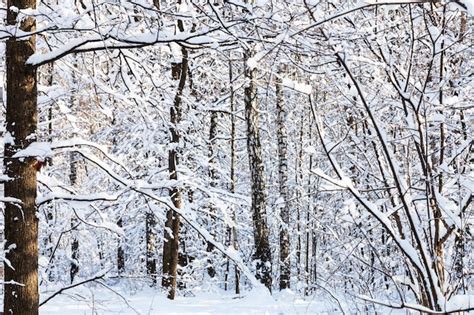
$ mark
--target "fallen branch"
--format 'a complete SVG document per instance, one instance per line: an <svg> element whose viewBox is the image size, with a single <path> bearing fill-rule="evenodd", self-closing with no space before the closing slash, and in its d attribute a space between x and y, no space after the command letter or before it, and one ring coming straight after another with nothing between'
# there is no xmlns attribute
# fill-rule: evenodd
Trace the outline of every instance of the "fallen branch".
<svg viewBox="0 0 474 315"><path fill-rule="evenodd" d="M40 307L45 304L52 299L58 295L65 291L82 285L90 282L94 282L100 279L104 278L104 277L108 272L107 270L107 272L89 279L84 280L80 282L76 283L66 287L61 288L61 289L54 293L39 304L39 308Z"/></svg>

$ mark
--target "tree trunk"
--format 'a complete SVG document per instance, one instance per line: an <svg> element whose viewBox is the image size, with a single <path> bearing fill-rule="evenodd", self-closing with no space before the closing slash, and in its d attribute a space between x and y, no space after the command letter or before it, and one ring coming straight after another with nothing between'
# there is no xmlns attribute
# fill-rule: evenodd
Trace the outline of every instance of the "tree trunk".
<svg viewBox="0 0 474 315"><path fill-rule="evenodd" d="M209 166L210 186L214 188L217 187L217 178L216 159L215 155L216 151L214 142L217 135L217 124L218 112L212 112L210 119L209 144ZM209 221L209 230L211 235L215 237L215 220L213 216L216 212L215 206L211 204L209 210L211 214ZM208 274L212 279L216 273L213 263L212 258L208 258L208 265L207 270ZM208 241L206 250L209 254L209 257L211 257L214 246Z"/></svg>
<svg viewBox="0 0 474 315"><path fill-rule="evenodd" d="M73 230L72 232L71 255L70 278L71 283L73 283L74 279L77 274L79 270L79 265L78 261L79 257L79 241L76 234L75 236ZM75 185L77 181L77 154L74 152L70 152L70 182L71 186ZM71 227L74 228L77 224L77 219L72 217L71 222Z"/></svg>
<svg viewBox="0 0 474 315"><path fill-rule="evenodd" d="M302 195L303 177L303 145L304 123L304 113L302 113L300 122L299 141L297 146L298 153L295 166L295 173L296 195L296 212L297 216L296 221L297 236L296 251L296 262L298 282L300 282L302 278L302 238L302 212L301 200L303 193Z"/></svg>
<svg viewBox="0 0 474 315"><path fill-rule="evenodd" d="M125 253L122 245L123 239L122 237L119 241L119 245L117 249L117 268L118 274L119 276L123 274L125 270ZM117 226L121 228L123 227L123 219L124 218L120 217L117 222Z"/></svg>
<svg viewBox="0 0 474 315"><path fill-rule="evenodd" d="M167 219L165 225L165 241L163 249L163 273L162 286L168 289L168 298L173 300L176 292L179 251L179 237L180 219L179 215L170 209L167 213ZM175 80L179 80L177 93L175 97L173 106L170 109L170 120L171 126L170 128L172 148L169 152L169 163L168 167L171 180L178 180L177 168L178 164L178 152L176 147L179 143L180 137L177 126L181 120L181 114L182 96L186 81L188 66L187 50L182 47L182 58L181 63L172 64L172 75ZM182 208L183 204L182 193L180 187L174 187L170 189L170 194L173 204L176 208ZM178 22L178 26L182 32L182 23Z"/></svg>
<svg viewBox="0 0 474 315"><path fill-rule="evenodd" d="M152 280L152 285L155 285L157 281L157 272L156 249L156 234L155 230L156 226L156 221L154 215L151 210L146 213L146 266L147 274Z"/></svg>
<svg viewBox="0 0 474 315"><path fill-rule="evenodd" d="M252 216L254 228L254 235L255 249L254 258L256 261L256 276L271 292L272 280L271 252L269 244L269 231L266 219L266 205L265 182L264 166L262 158L262 151L259 132L259 124L257 94L257 89L255 81L256 70L246 66L245 71L245 76L249 83L245 88L245 113L247 125L247 146L251 179ZM250 56L247 50L244 60L248 60Z"/></svg>
<svg viewBox="0 0 474 315"><path fill-rule="evenodd" d="M157 283L157 244L156 223L156 219L152 209L148 204L148 210L145 215L145 228L146 250L146 263L145 261L147 275L151 278L151 286L155 286ZM161 168L162 166L162 160L160 157L158 160L158 167ZM150 158L148 152L146 154L146 158Z"/></svg>
<svg viewBox="0 0 474 315"><path fill-rule="evenodd" d="M8 202L5 206L5 267L4 314L25 315L38 314L39 293L38 288L38 221L35 202L37 187L37 161L35 157L13 158L14 153L25 148L36 140L37 124L37 77L35 68L26 64L27 59L35 52L36 40L34 35L27 40L18 41L14 38L7 39L6 46L7 90L6 123L6 132L10 139L6 137L4 152L4 167L6 175L11 179L4 184L4 197L18 199L22 204ZM8 8L15 7L19 9L36 9L36 0L10 0L6 3ZM37 26L34 18L29 17L21 22L20 29L25 32L34 32ZM7 25L16 25L17 13L13 10L8 10L7 17Z"/></svg>
<svg viewBox="0 0 474 315"><path fill-rule="evenodd" d="M281 210L280 214L281 220L280 234L279 238L280 242L280 290L286 289L290 287L290 272L291 268L290 253L290 244L289 227L290 211L288 199L289 195L288 190L288 170L287 149L288 145L286 125L286 119L287 115L286 111L281 79L277 77L276 86L277 123L278 152L279 160L279 186L280 196L282 200Z"/></svg>
<svg viewBox="0 0 474 315"><path fill-rule="evenodd" d="M306 190L308 198L307 204L306 221L306 237L305 270L305 281L306 279L305 295L308 296L311 291L311 286L310 282L312 273L311 268L312 260L315 260L315 253L314 251L310 253L310 249L313 249L310 245L312 242L311 238L314 237L314 229L312 228L311 215L314 209L313 202L314 197L312 193L313 188L311 185L312 181L311 171L313 167L313 156L310 154L309 159L307 182ZM312 129L311 112L309 111L308 115L309 119L308 128L308 135L309 145L312 146Z"/></svg>
<svg viewBox="0 0 474 315"><path fill-rule="evenodd" d="M233 82L232 61L229 61L229 71L230 93L230 100L231 122L231 132L230 147L231 151L230 172L230 191L235 194L236 188L236 158L237 160L236 151L236 139L235 98L235 92L233 86ZM236 225L237 221L235 207L233 204L232 209L232 220L234 224L228 231L229 239L233 246L234 250L238 251L237 231L237 227ZM235 293L240 295L240 271L237 266L234 266L235 276ZM230 262L228 258L227 262L226 277L225 282L227 287L229 268Z"/></svg>
<svg viewBox="0 0 474 315"><path fill-rule="evenodd" d="M79 270L79 266L78 262L79 256L79 241L77 235L75 235L75 231L72 231L71 254L70 277L70 282L73 283L74 279L77 274ZM70 172L69 177L71 186L76 185L78 176L77 171L78 156L77 152L73 151L69 153ZM77 63L77 58L78 57L74 56L74 61L72 75L72 81L73 87L71 90L71 102L70 106L73 112L78 104L77 99L77 79L76 75ZM78 218L72 217L71 222L71 226L72 228L77 225ZM73 136L76 136L76 133L73 133Z"/></svg>

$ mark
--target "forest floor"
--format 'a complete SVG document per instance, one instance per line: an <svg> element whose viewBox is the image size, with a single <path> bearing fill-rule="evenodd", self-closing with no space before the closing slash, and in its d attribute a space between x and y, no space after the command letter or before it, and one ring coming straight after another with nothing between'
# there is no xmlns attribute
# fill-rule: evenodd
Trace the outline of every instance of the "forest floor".
<svg viewBox="0 0 474 315"><path fill-rule="evenodd" d="M305 314L342 314L334 302L327 299L322 301L318 298L311 297L304 299L294 294L290 291L277 293L273 296L253 290L240 295L236 295L229 292L218 290L211 292L194 293L187 296L179 296L173 301L166 299L165 293L158 289L146 288L140 288L132 289L121 286L99 287L88 286L69 290L51 300L40 308L40 315L83 315L88 314L97 315L114 314L173 315L184 315L237 314L241 315L250 314L268 315ZM44 293L43 296L47 296L52 293Z"/></svg>
<svg viewBox="0 0 474 315"><path fill-rule="evenodd" d="M360 309L354 309L355 304L343 299L336 300L327 294L322 293L303 298L289 290L278 292L269 295L266 289L246 291L239 295L216 288L195 288L183 296L179 296L173 301L168 300L165 293L160 289L149 287L145 284L131 281L118 283L90 283L64 291L40 307L40 315L175 315L291 315L303 315L318 314L325 315L348 314L385 314L396 315L419 314L419 312L402 309L395 309L378 306L375 311L372 305L359 305ZM474 303L474 294L453 299L451 309L467 308ZM42 292L41 301L46 299L61 288L57 287ZM0 309L3 309L3 301L0 299ZM340 311L342 306L344 312Z"/></svg>

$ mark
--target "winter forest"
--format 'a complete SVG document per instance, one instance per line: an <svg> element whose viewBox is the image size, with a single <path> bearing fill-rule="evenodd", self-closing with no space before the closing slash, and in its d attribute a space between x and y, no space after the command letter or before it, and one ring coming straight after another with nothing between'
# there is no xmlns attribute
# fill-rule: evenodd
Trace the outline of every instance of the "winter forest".
<svg viewBox="0 0 474 315"><path fill-rule="evenodd" d="M74 314L467 314L474 311L474 208L471 203L474 189L474 57L474 0L0 0L0 133L4 146L0 179L1 302L4 315Z"/></svg>

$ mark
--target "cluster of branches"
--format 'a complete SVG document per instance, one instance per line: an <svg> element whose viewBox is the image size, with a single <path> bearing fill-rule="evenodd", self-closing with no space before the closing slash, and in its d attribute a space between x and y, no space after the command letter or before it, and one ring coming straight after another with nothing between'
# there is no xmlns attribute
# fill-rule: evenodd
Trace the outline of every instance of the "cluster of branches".
<svg viewBox="0 0 474 315"><path fill-rule="evenodd" d="M9 1L0 12L8 23L0 27L0 40L5 42L6 68L0 74L6 82L4 178L5 228L5 312L12 310L14 314L37 314L39 305L37 278L44 293L61 282L68 288L106 278L141 278L156 287L159 278L170 299L203 283L237 291L249 286L299 290L303 295L321 294L335 300L343 312L349 307L377 307L408 308L429 313L469 311L470 305L455 306L450 302L472 291L472 203L472 74L472 37L467 2L398 1L363 3L323 1L117 1L40 1ZM341 296L355 304L339 302ZM39 223L39 231L28 228Z"/></svg>

